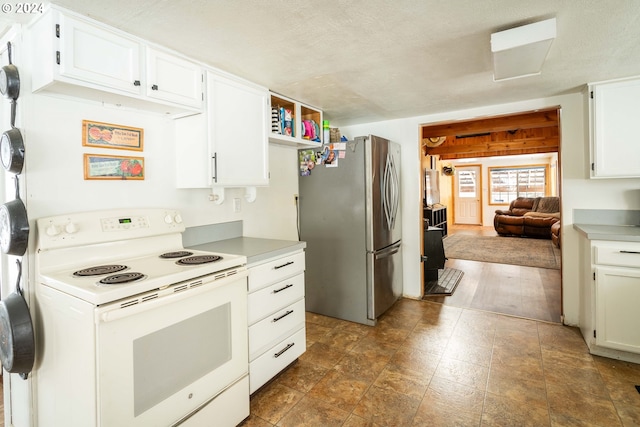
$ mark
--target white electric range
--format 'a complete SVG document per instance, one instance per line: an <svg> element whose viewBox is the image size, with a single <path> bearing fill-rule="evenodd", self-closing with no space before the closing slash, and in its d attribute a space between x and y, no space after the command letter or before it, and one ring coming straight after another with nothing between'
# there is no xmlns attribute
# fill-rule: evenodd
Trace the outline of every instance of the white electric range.
<svg viewBox="0 0 640 427"><path fill-rule="evenodd" d="M85 212L38 219L36 266L37 279L36 364L33 375L37 391L37 425L90 426L209 425L214 419L222 425L236 425L249 414L247 372L246 257L184 249L182 245L184 226L179 212L171 209L132 209Z"/></svg>

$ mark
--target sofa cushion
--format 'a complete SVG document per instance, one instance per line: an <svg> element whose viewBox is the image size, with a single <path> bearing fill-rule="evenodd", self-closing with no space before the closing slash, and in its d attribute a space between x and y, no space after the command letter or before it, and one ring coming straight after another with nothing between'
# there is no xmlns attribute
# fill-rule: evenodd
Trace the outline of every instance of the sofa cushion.
<svg viewBox="0 0 640 427"><path fill-rule="evenodd" d="M524 224L525 216L500 215L499 217L498 215L498 222L505 225L517 225L521 226Z"/></svg>
<svg viewBox="0 0 640 427"><path fill-rule="evenodd" d="M550 230L551 232L551 236L552 240L556 247L560 248L560 231L561 225L560 220L552 225Z"/></svg>
<svg viewBox="0 0 640 427"><path fill-rule="evenodd" d="M523 215L523 216L528 217L551 218L555 218L560 219L560 212L556 212L550 213L531 211L533 212L528 212Z"/></svg>
<svg viewBox="0 0 640 427"><path fill-rule="evenodd" d="M510 209L511 215L523 215L527 212L532 211L537 200L536 198L531 198L519 197L515 199L510 203Z"/></svg>
<svg viewBox="0 0 640 427"><path fill-rule="evenodd" d="M559 197L539 197L536 206L532 210L536 212L545 213L559 213L560 211L559 201Z"/></svg>

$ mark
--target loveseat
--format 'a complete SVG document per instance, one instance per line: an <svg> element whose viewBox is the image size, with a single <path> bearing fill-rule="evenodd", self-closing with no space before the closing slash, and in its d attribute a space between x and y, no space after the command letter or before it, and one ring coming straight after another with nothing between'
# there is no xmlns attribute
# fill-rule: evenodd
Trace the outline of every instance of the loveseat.
<svg viewBox="0 0 640 427"><path fill-rule="evenodd" d="M552 239L552 226L560 221L560 209L558 197L540 197L532 198L518 197L511 202L508 210L496 210L494 220L494 228L499 235L508 236L527 236L531 237ZM559 246L559 226L555 226L554 231L558 234L554 234L555 238L553 241Z"/></svg>

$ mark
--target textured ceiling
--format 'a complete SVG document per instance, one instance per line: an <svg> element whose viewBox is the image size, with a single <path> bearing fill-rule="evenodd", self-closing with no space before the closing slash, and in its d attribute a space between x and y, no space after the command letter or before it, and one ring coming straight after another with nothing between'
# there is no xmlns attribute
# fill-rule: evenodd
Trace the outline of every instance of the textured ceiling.
<svg viewBox="0 0 640 427"><path fill-rule="evenodd" d="M265 86L272 90L321 108L332 121L343 125L422 115L556 95L580 90L585 83L640 74L640 0L634 0L410 0L313 0L309 1L255 0L53 0L58 4ZM490 33L552 17L557 17L557 33L541 75L497 83L493 82L490 40Z"/></svg>

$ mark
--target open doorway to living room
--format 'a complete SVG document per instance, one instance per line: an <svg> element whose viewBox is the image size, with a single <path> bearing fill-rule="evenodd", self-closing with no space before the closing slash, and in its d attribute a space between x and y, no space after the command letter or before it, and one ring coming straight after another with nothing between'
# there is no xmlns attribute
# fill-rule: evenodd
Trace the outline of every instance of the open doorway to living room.
<svg viewBox="0 0 640 427"><path fill-rule="evenodd" d="M425 281L425 298L447 304L560 323L562 319L562 298L560 232L560 162L559 107L465 122L431 124L422 126L423 175L434 169L440 174L439 203L424 207L424 212L446 211L446 236L443 240L446 260L441 272L448 269L459 270L464 273L452 290L441 288ZM423 237L430 225L425 214ZM503 211L499 222L496 211Z"/></svg>

